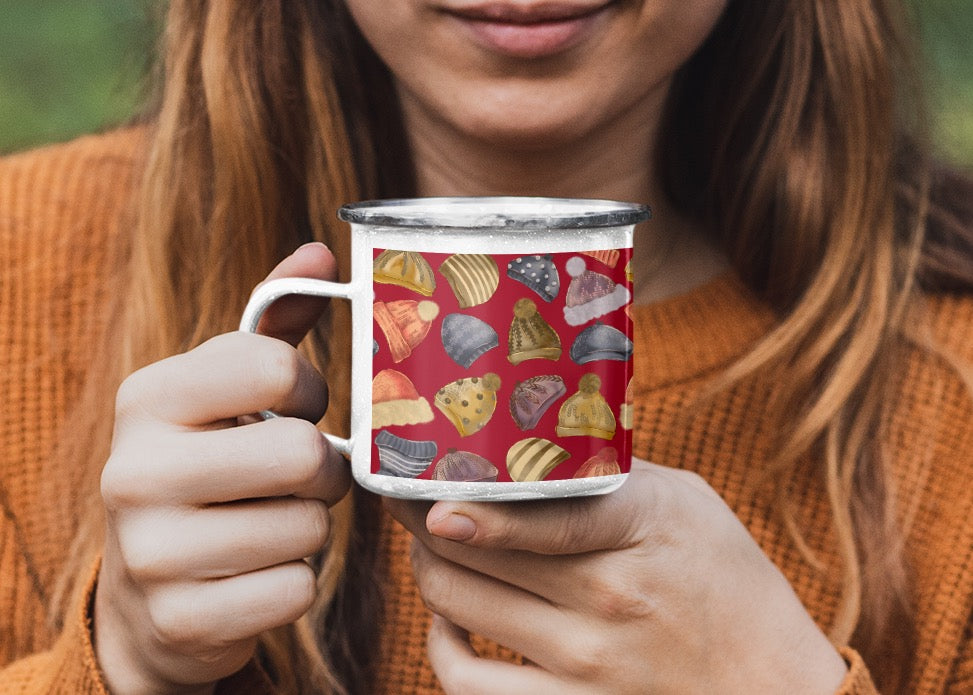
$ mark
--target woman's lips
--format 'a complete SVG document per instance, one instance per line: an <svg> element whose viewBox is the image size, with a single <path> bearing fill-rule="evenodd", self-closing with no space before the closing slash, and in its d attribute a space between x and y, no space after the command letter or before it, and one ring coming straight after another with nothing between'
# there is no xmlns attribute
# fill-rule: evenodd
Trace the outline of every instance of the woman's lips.
<svg viewBox="0 0 973 695"><path fill-rule="evenodd" d="M490 50L515 58L538 58L553 55L576 45L582 41L600 14L612 3L601 2L595 5L584 5L560 3L543 3L525 6L502 3L491 3L462 8L449 8L445 12L460 21L472 35L476 42Z"/></svg>

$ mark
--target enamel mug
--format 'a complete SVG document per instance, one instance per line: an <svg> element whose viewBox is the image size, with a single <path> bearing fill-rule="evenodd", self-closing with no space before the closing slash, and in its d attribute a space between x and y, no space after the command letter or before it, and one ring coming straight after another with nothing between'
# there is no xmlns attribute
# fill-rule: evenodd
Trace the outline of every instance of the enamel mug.
<svg viewBox="0 0 973 695"><path fill-rule="evenodd" d="M323 435L350 460L354 479L365 488L382 495L416 499L508 500L567 497L611 492L623 483L631 466L631 405L626 402L634 350L629 309L632 298L631 253L634 225L650 217L647 206L612 201L516 197L470 197L366 201L343 206L337 215L351 226L351 282L341 283L299 278L271 280L255 289L242 318L241 330L253 332L264 310L281 296L298 294L349 299L352 317L351 431L349 439Z"/></svg>

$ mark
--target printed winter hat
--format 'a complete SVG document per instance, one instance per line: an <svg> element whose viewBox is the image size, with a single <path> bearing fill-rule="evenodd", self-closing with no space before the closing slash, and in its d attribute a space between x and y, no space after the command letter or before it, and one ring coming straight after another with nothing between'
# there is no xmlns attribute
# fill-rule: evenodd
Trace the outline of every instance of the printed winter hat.
<svg viewBox="0 0 973 695"><path fill-rule="evenodd" d="M496 393L502 382L495 373L488 373L481 377L470 377L457 380L446 385L437 392L434 401L435 405L454 425L461 436L468 436L479 431L489 422L496 408Z"/></svg>
<svg viewBox="0 0 973 695"><path fill-rule="evenodd" d="M516 384L513 389L509 401L510 413L516 425L522 430L528 430L534 428L547 410L561 397L567 392L562 378L557 375L537 375Z"/></svg>
<svg viewBox="0 0 973 695"><path fill-rule="evenodd" d="M556 432L558 436L590 436L609 440L614 437L616 426L615 417L600 391L601 381L597 374L589 373L580 378L578 392L567 399L560 408Z"/></svg>
<svg viewBox="0 0 973 695"><path fill-rule="evenodd" d="M519 257L508 263L507 270L508 277L520 282L538 294L544 301L549 302L553 301L559 293L560 285L558 272L550 254Z"/></svg>
<svg viewBox="0 0 973 695"><path fill-rule="evenodd" d="M620 252L616 249L606 249L608 250L586 251L582 251L581 253L597 260L604 264L610 268L614 268L617 264L620 257Z"/></svg>
<svg viewBox="0 0 973 695"><path fill-rule="evenodd" d="M410 425L428 422L434 418L427 399L419 395L414 385L407 376L396 370L384 368L373 377L372 386L372 430L397 425Z"/></svg>
<svg viewBox="0 0 973 695"><path fill-rule="evenodd" d="M619 416L619 424L625 430L633 430L633 425L634 409L632 389L633 379L630 379L627 385L623 402L620 407Z"/></svg>
<svg viewBox="0 0 973 695"><path fill-rule="evenodd" d="M401 438L384 429L379 431L374 440L379 453L379 473L397 477L414 478L423 473L430 465L437 452L437 444L433 441L418 441Z"/></svg>
<svg viewBox="0 0 973 695"><path fill-rule="evenodd" d="M536 304L531 299L523 298L516 302L513 309L514 317L509 330L508 341L508 360L515 366L526 360L543 358L556 361L560 358L562 351L560 339L555 331L538 312Z"/></svg>
<svg viewBox="0 0 973 695"><path fill-rule="evenodd" d="M572 279L566 291L564 313L565 320L569 325L577 326L627 305L631 299L631 294L627 287L617 284L607 276L587 269L584 259L578 255L568 260L565 267Z"/></svg>
<svg viewBox="0 0 973 695"><path fill-rule="evenodd" d="M456 297L460 308L467 308L484 303L490 299L499 285L499 272L496 262L492 256L484 254L456 254L446 259L439 267L440 273L446 278Z"/></svg>
<svg viewBox="0 0 973 695"><path fill-rule="evenodd" d="M467 369L483 354L499 345L499 337L491 325L476 317L459 313L451 313L444 318L441 327L441 336L444 349L449 356L458 364Z"/></svg>
<svg viewBox="0 0 973 695"><path fill-rule="evenodd" d="M596 322L578 334L570 349L570 359L580 365L599 360L628 361L633 355L633 343L623 332L614 327L606 325L600 322Z"/></svg>
<svg viewBox="0 0 973 695"><path fill-rule="evenodd" d="M409 289L427 297L432 295L436 287L436 282L431 266L420 253L394 250L385 250L373 260L373 278L375 282L396 285Z"/></svg>
<svg viewBox="0 0 973 695"><path fill-rule="evenodd" d="M543 480L553 471L555 467L569 458L570 454L558 445L544 438L529 438L517 442L509 448L506 458L507 469L512 479L517 482L533 482Z"/></svg>
<svg viewBox="0 0 973 695"><path fill-rule="evenodd" d="M621 473L621 469L618 460L618 453L615 448L610 446L603 448L596 454L587 460L578 470L572 478L582 478L595 477L609 475L617 475Z"/></svg>
<svg viewBox="0 0 973 695"><path fill-rule="evenodd" d="M448 453L436 463L432 477L435 480L459 482L495 482L498 475L498 469L484 457L472 452L449 449Z"/></svg>
<svg viewBox="0 0 973 695"><path fill-rule="evenodd" d="M435 302L428 300L419 301L411 300L398 300L389 302L378 301L373 304L373 316L386 337L391 351L393 362L400 362L410 355L415 347L426 337L432 322L439 313L439 307Z"/></svg>

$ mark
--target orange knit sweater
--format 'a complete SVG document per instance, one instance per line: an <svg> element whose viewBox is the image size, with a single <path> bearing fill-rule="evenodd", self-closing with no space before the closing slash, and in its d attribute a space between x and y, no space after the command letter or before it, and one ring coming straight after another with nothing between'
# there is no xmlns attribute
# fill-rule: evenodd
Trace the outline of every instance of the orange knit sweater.
<svg viewBox="0 0 973 695"><path fill-rule="evenodd" d="M126 231L120 213L133 185L137 136L129 130L0 159L0 576L0 693L104 693L92 647L87 603L78 606L63 627L50 626L45 613L57 572L71 542L78 507L77 472L51 463L56 428L78 391L105 319L106 280L117 240ZM657 463L696 470L724 497L769 556L783 570L810 613L826 631L835 614L840 578L824 491L812 475L794 482L798 521L823 568L809 565L772 511L772 498L751 484L767 459L776 414L768 411L766 384L747 382L709 403L690 420L680 418L710 377L741 354L772 325L773 316L733 277L723 277L678 298L634 310L638 352L634 385L634 453ZM897 461L892 482L908 532L907 550L914 567L914 600L918 617L912 693L973 693L973 401L955 372L939 361L916 352L907 363L889 430ZM408 537L394 521L384 519L381 548L391 580L387 590L378 691L385 693L439 692L423 653L428 616L417 594L408 566ZM950 352L973 364L973 297L934 297L929 314L932 333ZM851 667L842 693L874 693L870 673L880 673L883 663L864 664L852 649L842 649ZM220 692L274 692L261 671L253 664L221 685Z"/></svg>

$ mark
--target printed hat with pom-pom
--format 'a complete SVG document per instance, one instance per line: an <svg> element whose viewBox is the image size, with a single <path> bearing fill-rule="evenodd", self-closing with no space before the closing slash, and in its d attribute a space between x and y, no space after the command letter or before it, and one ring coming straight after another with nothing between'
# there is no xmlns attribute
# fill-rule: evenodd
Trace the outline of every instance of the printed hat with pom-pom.
<svg viewBox="0 0 973 695"><path fill-rule="evenodd" d="M575 256L568 260L565 267L572 279L565 294L564 318L569 325L577 326L623 307L631 301L631 294L627 287L617 284L607 276L587 269L585 261L581 256Z"/></svg>

